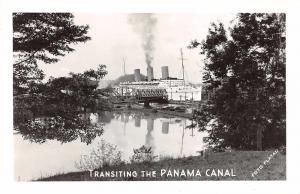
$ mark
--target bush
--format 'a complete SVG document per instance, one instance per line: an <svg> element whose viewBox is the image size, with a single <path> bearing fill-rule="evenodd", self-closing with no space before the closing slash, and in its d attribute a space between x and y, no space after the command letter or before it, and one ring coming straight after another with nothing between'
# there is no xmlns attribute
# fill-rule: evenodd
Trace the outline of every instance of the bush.
<svg viewBox="0 0 300 194"><path fill-rule="evenodd" d="M143 145L143 146L137 149L135 149L133 150L134 154L133 155L130 159L131 163L149 163L153 161L154 161L154 159L158 156L154 156L152 150L152 148L151 147L147 147Z"/></svg>
<svg viewBox="0 0 300 194"><path fill-rule="evenodd" d="M123 163L121 156L122 156L121 151L117 151L117 146L109 143L102 139L101 140L100 142L99 142L97 147L92 149L91 153L88 155L82 155L81 159L80 159L79 163L75 162L75 167L81 170L93 170L107 166L119 165L119 164Z"/></svg>

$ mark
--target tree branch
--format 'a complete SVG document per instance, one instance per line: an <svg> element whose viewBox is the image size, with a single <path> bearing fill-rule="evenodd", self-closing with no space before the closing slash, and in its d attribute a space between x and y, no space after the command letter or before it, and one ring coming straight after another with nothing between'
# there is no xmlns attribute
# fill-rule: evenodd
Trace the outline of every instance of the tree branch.
<svg viewBox="0 0 300 194"><path fill-rule="evenodd" d="M34 57L35 53L39 51L35 51L32 55L28 57L28 58L21 61L13 64L13 65L17 65L27 61Z"/></svg>

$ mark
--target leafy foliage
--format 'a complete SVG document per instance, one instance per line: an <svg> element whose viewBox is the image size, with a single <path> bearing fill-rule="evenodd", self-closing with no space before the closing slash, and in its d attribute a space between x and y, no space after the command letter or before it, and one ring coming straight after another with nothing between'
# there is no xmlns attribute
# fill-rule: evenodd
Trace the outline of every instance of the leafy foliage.
<svg viewBox="0 0 300 194"><path fill-rule="evenodd" d="M84 42L91 39L86 34L89 28L87 25L83 26L75 25L73 21L74 17L71 13L13 13L13 52L20 52L21 56L26 57L25 60L32 60L32 62L36 62L36 60L41 60L46 63L51 63L59 61L56 56L64 56L66 52L71 52L75 50L69 46L73 43ZM24 60L20 60L19 63L22 61Z"/></svg>
<svg viewBox="0 0 300 194"><path fill-rule="evenodd" d="M14 56L13 73L14 95L14 129L25 138L35 142L42 143L49 139L61 141L62 143L72 141L78 138L83 142L89 144L96 136L100 136L103 132L102 124L92 124L88 118L83 118L82 114L87 112L87 109L98 111L107 107L106 103L101 97L101 91L97 90L99 80L103 78L107 73L105 65L99 65L97 70L90 69L82 73L72 74L68 77L51 78L47 81L44 80L44 74L42 70L38 68L38 62L48 63L47 64L56 62L67 53L74 51L73 45L86 42L91 39L87 35L89 27L86 25L78 25L74 24L74 16L70 13L13 13L13 48Z"/></svg>
<svg viewBox="0 0 300 194"><path fill-rule="evenodd" d="M199 44L194 39L189 47L192 48L201 47L201 54L206 55L205 64L204 81L207 89L211 96L207 103L202 105L202 110L197 113L198 123L201 131L208 129L209 135L208 142L218 148L230 147L240 149L263 149L285 145L285 82L286 78L285 73L285 14L252 14L244 13L237 15L234 26L230 29L228 35L222 23L212 25L205 40Z"/></svg>
<svg viewBox="0 0 300 194"><path fill-rule="evenodd" d="M151 147L147 147L143 145L143 146L137 149L134 149L133 151L134 153L130 160L132 164L133 163L149 163L153 161L154 161L154 159L158 156L154 156L153 152Z"/></svg>
<svg viewBox="0 0 300 194"><path fill-rule="evenodd" d="M106 65L100 64L99 66L98 64L97 70L91 69L84 72L83 75L86 78L92 79L90 78L92 78L97 81L103 78L107 73L106 69Z"/></svg>
<svg viewBox="0 0 300 194"><path fill-rule="evenodd" d="M89 155L83 155L80 160L80 161L75 163L76 168L80 169L81 170L93 170L101 168L104 166L107 166L118 165L122 163L122 155L120 151L118 151L117 146L109 143L102 139L101 139L96 148L93 148Z"/></svg>
<svg viewBox="0 0 300 194"><path fill-rule="evenodd" d="M90 37L86 36L89 28L87 25L83 26L74 25L74 16L70 13L13 13L13 49L15 61L13 66L14 90L15 93L24 93L28 87L28 84L34 82L42 80L44 76L43 72L37 67L37 61L41 61L45 63L53 63L58 61L60 57L65 56L65 54L74 51L71 45L90 40Z"/></svg>
<svg viewBox="0 0 300 194"><path fill-rule="evenodd" d="M36 84L34 88L31 88L30 93L23 95L14 96L14 128L26 138L34 142L43 143L48 139L55 139L62 142L62 143L72 141L80 137L82 142L89 144L96 136L102 135L102 125L91 125L89 118L82 118L82 113L85 113L88 109L93 112L97 112L105 109L109 109L105 100L101 98L99 91L97 89L98 81L92 81L86 74L73 74L69 77L52 78L46 84ZM101 75L105 76L106 72L104 69Z"/></svg>

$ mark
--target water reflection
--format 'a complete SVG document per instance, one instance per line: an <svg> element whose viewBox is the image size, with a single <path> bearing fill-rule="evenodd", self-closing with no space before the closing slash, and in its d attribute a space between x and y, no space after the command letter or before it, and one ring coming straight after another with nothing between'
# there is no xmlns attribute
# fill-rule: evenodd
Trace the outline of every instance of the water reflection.
<svg viewBox="0 0 300 194"><path fill-rule="evenodd" d="M154 119L150 117L148 118L147 119L147 131L145 139L145 146L147 147L151 147L153 152L155 152L155 149L154 138L152 134L154 125Z"/></svg>
<svg viewBox="0 0 300 194"><path fill-rule="evenodd" d="M90 144L97 136L101 136L103 133L103 124L98 122L96 115L87 113L88 114L75 115L77 114L66 114L63 116L45 117L35 118L31 119L26 122L17 124L19 125L15 127L16 133L20 134L24 139L36 143L44 143L49 140L56 140L62 143L72 142L78 139L87 144Z"/></svg>
<svg viewBox="0 0 300 194"><path fill-rule="evenodd" d="M141 125L141 114L136 114L134 118L135 118L135 127L140 127Z"/></svg>
<svg viewBox="0 0 300 194"><path fill-rule="evenodd" d="M169 122L165 121L163 121L162 124L162 133L164 134L168 134L169 130Z"/></svg>
<svg viewBox="0 0 300 194"><path fill-rule="evenodd" d="M146 113L131 111L126 112L108 112L82 115L78 121L85 121L86 127L76 129L75 131L69 130L56 129L48 130L46 135L41 138L41 134L37 136L30 134L20 134L15 135L15 157L16 155L15 169L16 177L20 177L21 180L34 178L58 173L76 171L74 163L80 161L81 155L88 155L94 149L96 149L102 139L111 144L116 145L122 154L122 160L128 161L133 154L133 149L139 148L143 146L151 147L154 155L163 156L179 157L191 155L197 155L197 151L202 150L204 145L202 138L207 135L194 129L193 121L187 119L176 117L151 113ZM31 141L36 137L46 143L40 145L39 141Z"/></svg>

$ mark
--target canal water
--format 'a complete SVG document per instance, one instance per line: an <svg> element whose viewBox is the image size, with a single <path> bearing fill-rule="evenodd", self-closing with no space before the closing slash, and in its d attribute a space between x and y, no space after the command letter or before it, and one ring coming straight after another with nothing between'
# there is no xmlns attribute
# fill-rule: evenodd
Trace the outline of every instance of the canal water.
<svg viewBox="0 0 300 194"><path fill-rule="evenodd" d="M83 143L80 138L70 142L65 143L55 140L48 140L44 143L34 143L23 138L21 134L14 134L15 144L15 176L16 180L30 180L62 173L78 171L75 164L79 162L82 156L91 153L91 150L96 148L99 143L102 139L111 144L116 145L118 150L122 151L122 159L129 162L130 157L133 155L133 149L137 149L144 145L152 148L153 154L162 157L174 157L174 158L194 155L198 155L198 152L204 148L203 138L206 133L198 132L196 128L191 127L192 121L188 119L164 115L160 115L155 113L131 112L107 112L104 114L90 114L88 115L92 123L103 123L103 127L104 131L102 135L94 138L90 144Z"/></svg>

